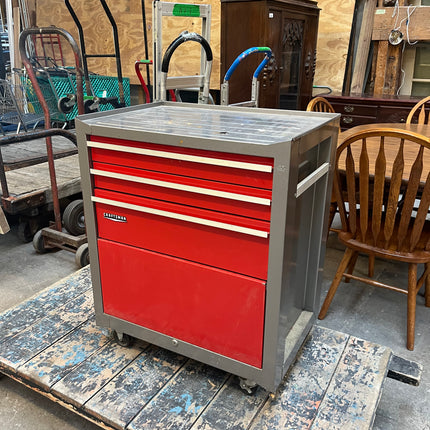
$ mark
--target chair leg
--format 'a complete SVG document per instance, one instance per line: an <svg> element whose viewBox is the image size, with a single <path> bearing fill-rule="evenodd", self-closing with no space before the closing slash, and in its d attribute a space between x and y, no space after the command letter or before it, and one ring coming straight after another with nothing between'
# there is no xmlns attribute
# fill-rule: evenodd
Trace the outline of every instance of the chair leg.
<svg viewBox="0 0 430 430"><path fill-rule="evenodd" d="M353 272L359 255L358 251L355 251L351 258L349 263L347 272L350 276ZM344 282L347 283L351 282L350 281L350 278L345 278Z"/></svg>
<svg viewBox="0 0 430 430"><path fill-rule="evenodd" d="M355 251L349 248L347 248L341 261L339 265L336 273L328 292L320 311L318 318L320 319L324 319L330 305L332 301L343 276L343 274L350 263L350 261L353 256Z"/></svg>
<svg viewBox="0 0 430 430"><path fill-rule="evenodd" d="M430 307L430 275L426 277L425 284L425 305L426 307ZM425 270L427 270L430 265L430 263L426 263L425 266Z"/></svg>
<svg viewBox="0 0 430 430"><path fill-rule="evenodd" d="M368 264L369 264L368 270L368 274L369 278L373 278L374 274L375 256L373 255L369 255L369 260Z"/></svg>
<svg viewBox="0 0 430 430"><path fill-rule="evenodd" d="M337 210L337 202L332 200L330 204L329 218L328 221L328 231L327 235L329 235L331 227L332 224Z"/></svg>
<svg viewBox="0 0 430 430"><path fill-rule="evenodd" d="M417 263L410 263L408 269L408 284L407 307L407 350L414 350L415 319L416 315L416 308L417 268Z"/></svg>

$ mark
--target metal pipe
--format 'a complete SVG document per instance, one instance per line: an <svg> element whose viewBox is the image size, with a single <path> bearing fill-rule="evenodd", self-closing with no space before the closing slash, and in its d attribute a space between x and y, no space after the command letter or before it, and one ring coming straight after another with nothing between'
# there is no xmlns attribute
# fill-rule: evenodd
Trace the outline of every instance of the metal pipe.
<svg viewBox="0 0 430 430"><path fill-rule="evenodd" d="M88 55L86 53L85 43L82 25L81 24L74 10L71 5L69 0L64 0L67 8L73 19L78 30L79 40L81 49L82 57L83 68L85 81L87 95L92 94L90 95L95 96L92 87L89 77L88 67L87 63L87 59Z"/></svg>
<svg viewBox="0 0 430 430"><path fill-rule="evenodd" d="M118 31L116 23L107 4L105 0L100 0L103 8L111 24L113 32L114 44L116 61L118 80L119 95L120 103L125 107L125 101L123 85L122 69L121 68L120 52L118 36Z"/></svg>

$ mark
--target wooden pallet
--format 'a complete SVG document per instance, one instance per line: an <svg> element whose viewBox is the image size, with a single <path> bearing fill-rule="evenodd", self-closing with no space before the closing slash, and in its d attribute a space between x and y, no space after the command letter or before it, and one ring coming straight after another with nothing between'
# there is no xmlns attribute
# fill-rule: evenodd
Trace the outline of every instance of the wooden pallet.
<svg viewBox="0 0 430 430"><path fill-rule="evenodd" d="M316 326L312 330L277 393L271 394L260 388L251 397L240 390L235 376L160 348L141 342L130 348L119 347L111 338L107 330L95 326L89 266L0 315L0 371L103 427L134 430L141 429L245 429L310 428L371 429L391 354L389 349L339 332Z"/></svg>

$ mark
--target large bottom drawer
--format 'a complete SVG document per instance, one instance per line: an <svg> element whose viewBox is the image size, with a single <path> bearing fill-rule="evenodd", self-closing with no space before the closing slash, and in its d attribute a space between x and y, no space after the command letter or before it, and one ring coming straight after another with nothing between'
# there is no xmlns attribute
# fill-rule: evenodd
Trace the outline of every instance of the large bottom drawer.
<svg viewBox="0 0 430 430"><path fill-rule="evenodd" d="M121 244L99 239L98 246L104 313L172 337L256 367L261 368L262 360L265 296L265 282L241 275Z"/></svg>

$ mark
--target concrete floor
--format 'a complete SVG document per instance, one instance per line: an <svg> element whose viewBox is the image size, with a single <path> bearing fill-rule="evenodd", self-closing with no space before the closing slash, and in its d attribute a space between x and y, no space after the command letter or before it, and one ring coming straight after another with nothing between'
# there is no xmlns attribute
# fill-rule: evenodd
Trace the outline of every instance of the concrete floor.
<svg viewBox="0 0 430 430"><path fill-rule="evenodd" d="M424 307L424 297L418 296L415 351L406 350L406 297L400 294L371 287L352 281L350 285L342 283L325 320L317 323L321 325L390 347L395 354L422 364L424 368L421 384L416 388L387 378L375 421L374 429L381 430L430 430L430 332L429 328L430 316L430 309ZM31 244L20 243L16 233L16 226L12 226L11 232L4 236L0 235L0 312L5 310L36 294L41 290L77 270L74 260L74 255L65 251L61 251L40 255L35 253ZM94 430L100 428L78 416L39 394L4 376L0 381L0 429L41 430L59 429L66 430L78 429L83 430ZM324 298L343 251L337 240L336 235L332 233L329 237L324 275L323 294ZM378 279L395 280L400 285L406 285L407 269L397 263L392 264L376 261ZM367 262L364 257L357 263L357 270L365 272L367 268Z"/></svg>

